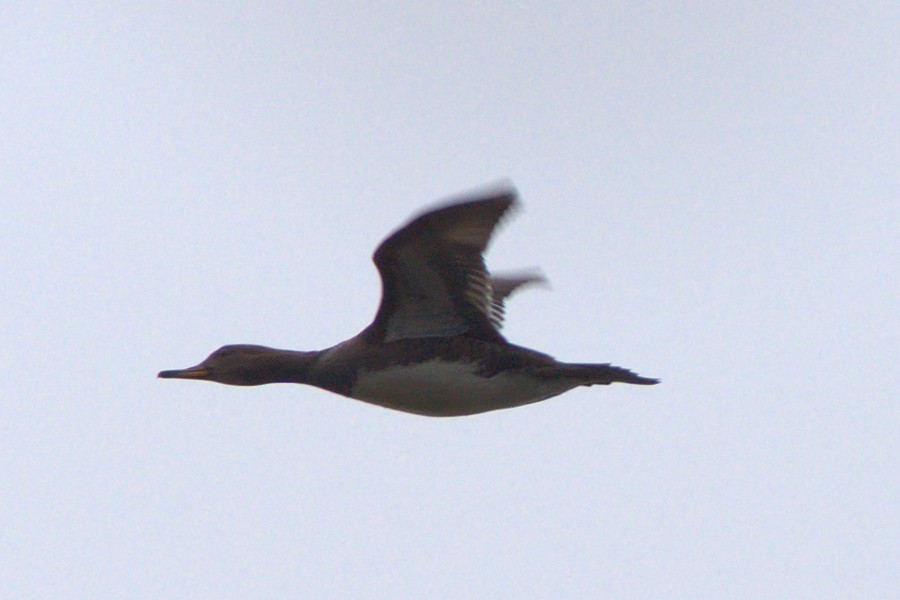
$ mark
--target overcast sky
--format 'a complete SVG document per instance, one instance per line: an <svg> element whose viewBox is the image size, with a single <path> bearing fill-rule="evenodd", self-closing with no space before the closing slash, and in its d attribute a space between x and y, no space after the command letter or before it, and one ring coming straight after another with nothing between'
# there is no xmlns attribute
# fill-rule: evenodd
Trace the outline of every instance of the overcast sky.
<svg viewBox="0 0 900 600"><path fill-rule="evenodd" d="M656 4L612 3L409 3L374 9L374 3L56 3L14 1L0 9L0 198L0 366L0 596L7 598L870 598L896 595L900 560L900 413L898 403L900 265L900 15L894 3ZM221 344L242 342L297 349L325 348L360 331L374 316L381 284L369 256L383 237L432 201L506 177L519 188L525 208L504 224L487 257L491 269L541 267L553 288L523 291L508 303L506 333L511 340L573 362L612 362L664 381L656 387L583 388L533 406L444 420L401 414L295 384L245 388L155 378L159 370L192 366Z"/></svg>

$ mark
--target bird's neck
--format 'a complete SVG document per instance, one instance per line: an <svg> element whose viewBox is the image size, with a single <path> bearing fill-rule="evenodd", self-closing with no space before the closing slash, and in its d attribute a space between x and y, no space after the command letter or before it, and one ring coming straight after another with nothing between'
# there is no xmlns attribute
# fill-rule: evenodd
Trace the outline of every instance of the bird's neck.
<svg viewBox="0 0 900 600"><path fill-rule="evenodd" d="M275 350L260 357L262 364L258 366L268 374L266 383L299 383L304 384L309 383L309 373L311 366L322 352L316 351Z"/></svg>

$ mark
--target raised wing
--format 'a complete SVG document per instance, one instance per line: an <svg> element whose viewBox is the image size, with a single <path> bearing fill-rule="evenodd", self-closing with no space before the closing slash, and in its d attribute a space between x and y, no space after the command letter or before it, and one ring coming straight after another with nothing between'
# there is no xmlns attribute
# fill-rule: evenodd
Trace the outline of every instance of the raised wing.
<svg viewBox="0 0 900 600"><path fill-rule="evenodd" d="M382 299L374 321L362 334L371 341L384 342L408 338L465 336L494 341L505 341L495 326L491 279L485 266L483 255L493 231L503 215L518 201L516 191L507 185L471 197L453 201L421 214L386 239L375 252L373 258L382 279Z"/></svg>
<svg viewBox="0 0 900 600"><path fill-rule="evenodd" d="M546 278L541 274L535 271L516 273L506 273L502 275L491 275L491 283L492 293L489 320L498 330L502 327L505 314L504 300L522 286L539 284L546 285Z"/></svg>

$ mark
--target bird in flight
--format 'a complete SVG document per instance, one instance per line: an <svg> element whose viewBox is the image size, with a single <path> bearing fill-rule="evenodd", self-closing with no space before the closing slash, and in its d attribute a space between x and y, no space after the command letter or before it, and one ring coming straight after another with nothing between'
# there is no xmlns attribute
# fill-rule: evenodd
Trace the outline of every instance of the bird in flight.
<svg viewBox="0 0 900 600"><path fill-rule="evenodd" d="M617 382L644 385L658 384L658 379L642 377L627 369L607 364L560 362L546 354L509 343L500 332L504 315L504 300L520 287L544 281L542 277L533 273L490 275L482 258L498 221L518 203L515 188L501 186L441 204L418 215L383 241L372 256L382 281L382 298L374 321L356 336L327 349L312 351L284 350L249 344L225 345L194 367L159 372L161 378L207 380L232 385L251 386L272 383L299 383L315 386L347 397L399 411L429 416L465 416L543 401L579 386L606 385Z"/></svg>

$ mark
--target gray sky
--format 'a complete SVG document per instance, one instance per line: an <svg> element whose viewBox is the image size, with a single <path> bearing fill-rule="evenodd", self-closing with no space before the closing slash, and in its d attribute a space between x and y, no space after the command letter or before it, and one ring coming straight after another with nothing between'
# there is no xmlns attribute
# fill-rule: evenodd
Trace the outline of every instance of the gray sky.
<svg viewBox="0 0 900 600"><path fill-rule="evenodd" d="M339 5L284 3L74 5L13 2L0 15L3 216L0 222L0 357L5 389L0 406L0 597L613 598L840 598L892 596L900 562L900 414L897 409L900 84L899 12L893 3L686 6L578 3ZM295 384L247 388L155 379L158 369L192 366L223 343L248 342L295 349L323 348L357 333L374 316L380 287L370 254L381 239L426 203L506 176L513 179L526 207L502 229L487 258L492 269L541 266L553 290L529 290L510 301L505 330L511 340L572 361L612 362L664 380L662 386L581 389L536 405L469 418L439 420L396 413Z"/></svg>

